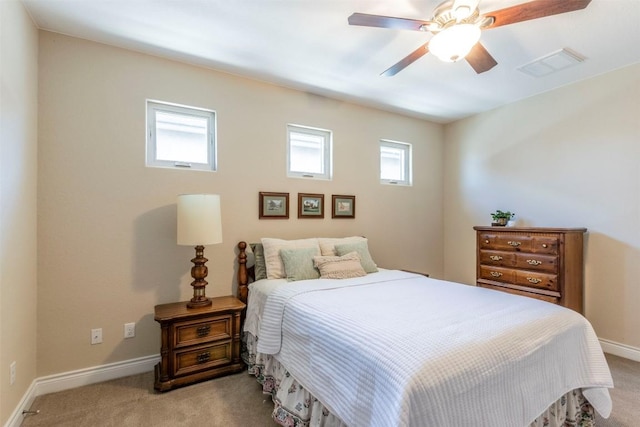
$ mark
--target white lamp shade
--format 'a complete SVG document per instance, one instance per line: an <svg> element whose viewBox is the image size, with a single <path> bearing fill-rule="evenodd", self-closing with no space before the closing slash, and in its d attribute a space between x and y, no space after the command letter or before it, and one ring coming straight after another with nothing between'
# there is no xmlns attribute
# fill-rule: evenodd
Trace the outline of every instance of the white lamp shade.
<svg viewBox="0 0 640 427"><path fill-rule="evenodd" d="M454 62L464 58L471 50L479 40L481 35L481 31L476 25L468 24L459 24L448 28L436 34L430 41L428 47L429 51L443 61L448 62Z"/></svg>
<svg viewBox="0 0 640 427"><path fill-rule="evenodd" d="M220 196L211 194L190 194L178 196L177 205L177 243L180 245L187 245L191 246L215 244L222 242L222 233L220 203Z"/></svg>

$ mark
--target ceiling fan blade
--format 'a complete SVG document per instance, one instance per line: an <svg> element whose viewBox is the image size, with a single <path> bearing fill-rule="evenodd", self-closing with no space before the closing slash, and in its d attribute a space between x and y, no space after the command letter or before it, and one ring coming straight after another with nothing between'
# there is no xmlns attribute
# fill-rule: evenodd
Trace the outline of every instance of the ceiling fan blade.
<svg viewBox="0 0 640 427"><path fill-rule="evenodd" d="M483 14L486 17L494 17L493 22L483 27L483 29L488 29L520 22L579 10L586 8L592 0L535 0L529 2L506 8Z"/></svg>
<svg viewBox="0 0 640 427"><path fill-rule="evenodd" d="M432 22L405 18L390 17L378 15L374 15L359 13L353 13L348 19L349 25L354 25L395 29L419 31L423 31Z"/></svg>
<svg viewBox="0 0 640 427"><path fill-rule="evenodd" d="M479 41L472 49L469 54L465 58L466 60L476 72L478 74L485 72L497 65L497 62L491 55L484 47Z"/></svg>
<svg viewBox="0 0 640 427"><path fill-rule="evenodd" d="M394 65L388 69L381 73L381 76L391 77L398 73L418 59L425 55L428 51L428 42L423 45Z"/></svg>

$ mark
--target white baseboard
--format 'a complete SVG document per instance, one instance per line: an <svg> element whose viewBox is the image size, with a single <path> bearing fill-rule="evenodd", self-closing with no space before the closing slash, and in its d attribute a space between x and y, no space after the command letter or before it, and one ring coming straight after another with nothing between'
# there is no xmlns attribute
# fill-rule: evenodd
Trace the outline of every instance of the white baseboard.
<svg viewBox="0 0 640 427"><path fill-rule="evenodd" d="M87 385L150 371L154 369L155 364L160 361L160 355L153 355L100 366L87 368L75 371L43 377L36 380L36 396L74 388Z"/></svg>
<svg viewBox="0 0 640 427"><path fill-rule="evenodd" d="M604 352L639 362L640 362L640 348L631 347L627 345L604 339L599 339L601 345Z"/></svg>
<svg viewBox="0 0 640 427"><path fill-rule="evenodd" d="M8 420L5 424L5 427L20 427L23 419L22 411L30 408L36 396L35 393L35 385L37 380L34 380Z"/></svg>
<svg viewBox="0 0 640 427"><path fill-rule="evenodd" d="M110 380L151 371L160 360L160 355L152 355L143 357L74 371L38 378L34 380L17 407L14 412L5 425L5 427L19 427L23 419L22 411L30 408L37 396Z"/></svg>

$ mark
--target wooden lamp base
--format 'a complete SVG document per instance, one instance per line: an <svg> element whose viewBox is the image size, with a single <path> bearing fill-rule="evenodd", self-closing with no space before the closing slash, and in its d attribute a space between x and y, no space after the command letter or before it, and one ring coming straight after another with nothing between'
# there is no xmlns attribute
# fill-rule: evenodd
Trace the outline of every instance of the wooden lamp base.
<svg viewBox="0 0 640 427"><path fill-rule="evenodd" d="M205 263L209 260L203 256L204 246L199 245L195 247L196 257L191 260L194 265L191 269L191 274L194 280L191 284L193 288L193 298L187 303L187 307L190 308L204 307L212 305L211 299L207 298L205 294L205 288L208 283L205 279L208 274L208 269Z"/></svg>

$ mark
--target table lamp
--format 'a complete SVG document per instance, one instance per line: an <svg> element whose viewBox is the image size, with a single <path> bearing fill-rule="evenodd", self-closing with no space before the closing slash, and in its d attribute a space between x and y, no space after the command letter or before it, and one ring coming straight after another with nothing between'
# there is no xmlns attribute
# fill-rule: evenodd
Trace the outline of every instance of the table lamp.
<svg viewBox="0 0 640 427"><path fill-rule="evenodd" d="M193 297L187 304L188 308L204 307L212 304L211 300L205 296L205 288L208 283L205 279L208 273L208 269L205 263L209 260L203 256L205 245L222 243L222 233L220 203L220 196L212 194L187 194L178 196L177 203L177 245L195 246L196 256L191 260L194 265L191 269L191 274L194 280L191 284L193 288Z"/></svg>

